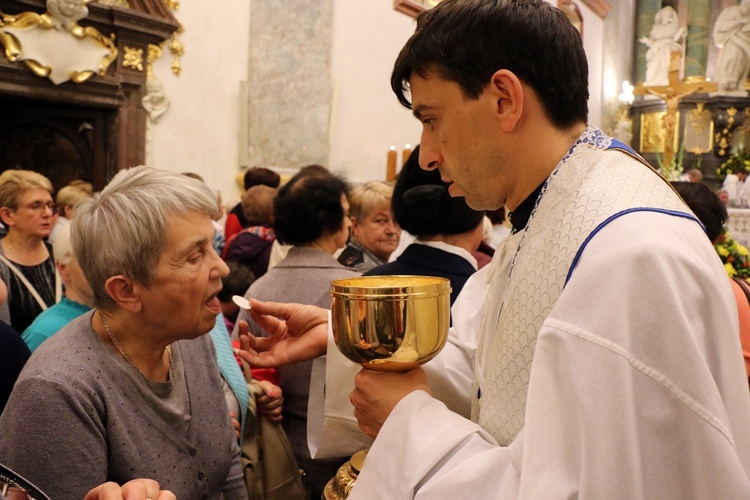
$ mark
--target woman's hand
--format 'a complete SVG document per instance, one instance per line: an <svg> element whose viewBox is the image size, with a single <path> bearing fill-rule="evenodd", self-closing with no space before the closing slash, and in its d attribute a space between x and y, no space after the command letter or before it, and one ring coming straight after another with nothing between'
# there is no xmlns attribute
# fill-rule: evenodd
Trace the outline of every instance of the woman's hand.
<svg viewBox="0 0 750 500"><path fill-rule="evenodd" d="M83 500L176 500L176 496L171 492L167 490L161 490L159 484L155 480L147 479L135 479L128 482L121 487L116 482L110 482L104 483L96 487L89 491Z"/></svg>
<svg viewBox="0 0 750 500"><path fill-rule="evenodd" d="M252 299L250 301L252 308L249 312L255 322L265 330L271 333L271 337L256 337L250 334L248 324L240 320L238 325L241 350L237 354L254 367L276 367L313 359L326 353L328 338L328 310L314 306L289 303L262 302Z"/></svg>
<svg viewBox="0 0 750 500"><path fill-rule="evenodd" d="M282 420L283 397L281 389L277 386L268 381L257 381L258 386L263 390L263 394L257 397L256 401L257 403L258 412L273 422L278 422Z"/></svg>
<svg viewBox="0 0 750 500"><path fill-rule="evenodd" d="M240 421L236 418L234 412L230 412L230 417L235 433L236 439L240 440L241 425Z"/></svg>

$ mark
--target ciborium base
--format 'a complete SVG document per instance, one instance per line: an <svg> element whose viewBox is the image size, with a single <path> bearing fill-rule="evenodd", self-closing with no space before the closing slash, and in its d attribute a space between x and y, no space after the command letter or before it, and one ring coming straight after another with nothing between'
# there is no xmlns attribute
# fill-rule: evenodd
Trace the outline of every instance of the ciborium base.
<svg viewBox="0 0 750 500"><path fill-rule="evenodd" d="M346 499L354 486L356 480L359 473L362 469L368 450L366 449L358 452L353 455L350 460L340 467L336 474L326 485L323 496L324 500L342 500Z"/></svg>

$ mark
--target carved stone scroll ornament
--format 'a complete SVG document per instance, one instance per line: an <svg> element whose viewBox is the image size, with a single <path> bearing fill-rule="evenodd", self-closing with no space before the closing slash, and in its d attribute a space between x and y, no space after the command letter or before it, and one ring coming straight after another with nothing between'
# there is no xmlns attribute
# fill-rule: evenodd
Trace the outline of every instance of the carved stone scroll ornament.
<svg viewBox="0 0 750 500"><path fill-rule="evenodd" d="M48 0L46 13L25 12L15 15L0 14L0 42L9 61L23 61L37 76L49 78L56 85L69 80L80 83L97 73L104 75L110 65L117 57L118 52L113 39L105 36L92 27L82 27L76 23L88 14L85 0Z"/></svg>

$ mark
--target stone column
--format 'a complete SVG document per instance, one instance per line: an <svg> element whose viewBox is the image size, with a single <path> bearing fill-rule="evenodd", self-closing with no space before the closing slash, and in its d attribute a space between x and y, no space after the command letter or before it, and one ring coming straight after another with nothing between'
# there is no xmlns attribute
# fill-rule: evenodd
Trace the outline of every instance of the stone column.
<svg viewBox="0 0 750 500"><path fill-rule="evenodd" d="M711 9L710 0L688 0L688 19L684 73L685 78L694 77L705 77L706 73L709 49L710 37L710 31Z"/></svg>
<svg viewBox="0 0 750 500"><path fill-rule="evenodd" d="M648 37L656 14L662 7L662 0L639 0L637 8L635 46L635 68L634 81L640 83L645 81L646 67L646 56L647 46L638 40L643 37Z"/></svg>

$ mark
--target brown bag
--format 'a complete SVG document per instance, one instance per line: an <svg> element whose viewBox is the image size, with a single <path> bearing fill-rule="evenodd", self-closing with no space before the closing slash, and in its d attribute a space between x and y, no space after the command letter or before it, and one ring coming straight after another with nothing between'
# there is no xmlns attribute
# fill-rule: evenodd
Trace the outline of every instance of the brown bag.
<svg viewBox="0 0 750 500"><path fill-rule="evenodd" d="M256 397L263 394L262 388L252 379L249 365L242 361L250 395L249 411L245 425L241 455L244 478L250 500L306 500L309 496L304 481L303 472L298 466L288 439L280 423L271 421L257 413Z"/></svg>

